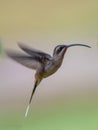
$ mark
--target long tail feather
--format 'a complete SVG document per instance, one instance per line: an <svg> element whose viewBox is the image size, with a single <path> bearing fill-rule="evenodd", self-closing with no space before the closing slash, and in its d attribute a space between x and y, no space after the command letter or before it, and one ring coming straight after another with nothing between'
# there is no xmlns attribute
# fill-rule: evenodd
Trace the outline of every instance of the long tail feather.
<svg viewBox="0 0 98 130"><path fill-rule="evenodd" d="M25 113L25 117L27 117L30 106L31 105L28 105Z"/></svg>
<svg viewBox="0 0 98 130"><path fill-rule="evenodd" d="M37 80L36 80L33 90L31 94L31 95L28 106L27 107L25 114L25 117L27 117L30 106L33 96L35 92L36 88L40 82Z"/></svg>
<svg viewBox="0 0 98 130"><path fill-rule="evenodd" d="M29 102L29 106L31 102L35 91L37 86L37 83L39 82L36 81L32 92L31 95Z"/></svg>

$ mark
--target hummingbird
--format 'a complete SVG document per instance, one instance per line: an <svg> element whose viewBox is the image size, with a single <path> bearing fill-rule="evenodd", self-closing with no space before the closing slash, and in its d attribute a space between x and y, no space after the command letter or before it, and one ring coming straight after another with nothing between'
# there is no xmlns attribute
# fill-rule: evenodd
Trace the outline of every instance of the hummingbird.
<svg viewBox="0 0 98 130"><path fill-rule="evenodd" d="M50 54L49 54L39 50L37 50L33 48L27 46L22 43L18 43L18 45L20 48L21 49L26 53L24 54L19 54L18 52L6 51L6 53L9 57L23 65L31 69L32 69L36 70L35 77L35 81L34 85L29 101L26 111L25 116L26 117L28 113L30 104L31 104L32 99L34 95L35 91L37 87L43 79L48 77L49 76L50 76L56 72L60 67L62 63L64 56L64 55L66 52L68 48L76 46L82 46L86 47L91 48L90 46L83 44L78 44L62 45L57 45L54 49L52 57Z"/></svg>

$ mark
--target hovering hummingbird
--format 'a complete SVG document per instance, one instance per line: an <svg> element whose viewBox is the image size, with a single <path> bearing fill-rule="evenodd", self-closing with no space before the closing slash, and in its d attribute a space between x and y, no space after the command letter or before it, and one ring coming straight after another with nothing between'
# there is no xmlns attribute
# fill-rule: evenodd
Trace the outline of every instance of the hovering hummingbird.
<svg viewBox="0 0 98 130"><path fill-rule="evenodd" d="M43 78L45 78L51 75L57 71L60 67L62 63L64 56L64 55L66 51L69 47L78 46L82 46L86 47L91 48L90 46L82 44L78 44L64 45L59 45L55 47L53 52L53 56L50 55L46 53L32 48L32 49L28 47L27 46L20 43L18 44L21 49L28 54L19 54L17 51L16 53L11 51L8 51L6 52L9 57L23 65L31 69L35 69L36 70L35 77L35 82L34 87L32 91L28 106L27 107L25 115L26 118L29 109L30 103L31 105L32 98L36 89L37 86L39 85Z"/></svg>

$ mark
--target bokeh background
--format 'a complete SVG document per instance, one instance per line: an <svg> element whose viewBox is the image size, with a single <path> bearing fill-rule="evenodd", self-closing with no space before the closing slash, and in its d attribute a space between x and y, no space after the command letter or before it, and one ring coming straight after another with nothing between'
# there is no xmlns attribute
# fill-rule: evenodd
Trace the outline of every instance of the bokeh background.
<svg viewBox="0 0 98 130"><path fill-rule="evenodd" d="M0 129L5 130L98 130L98 50L97 46L98 36L98 0L34 0L0 0ZM43 80L37 89L32 102L27 118L24 118L25 111L27 106L34 83L34 77L35 71L22 66L17 63L6 57L4 50L5 49L19 50L17 43L18 41L23 42L27 45L44 51L52 54L55 46L59 44L64 44L81 43L89 45L92 47L91 49L83 47L74 47L69 49L66 54L62 65L60 69L55 74L48 78Z"/></svg>

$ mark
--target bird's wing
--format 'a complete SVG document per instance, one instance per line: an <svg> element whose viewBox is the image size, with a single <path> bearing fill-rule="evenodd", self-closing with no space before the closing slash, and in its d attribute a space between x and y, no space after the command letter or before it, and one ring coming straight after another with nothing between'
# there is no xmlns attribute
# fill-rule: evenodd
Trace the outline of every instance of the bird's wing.
<svg viewBox="0 0 98 130"><path fill-rule="evenodd" d="M39 57L26 55L17 53L18 52L6 51L7 56L18 62L23 65L29 68L34 69L38 69L42 68L42 64L40 58Z"/></svg>
<svg viewBox="0 0 98 130"><path fill-rule="evenodd" d="M23 43L18 42L18 46L24 51L30 55L33 56L33 55L37 56L41 58L43 57L47 59L51 59L51 56L50 55L46 53L32 48L28 47L27 46L22 44Z"/></svg>

